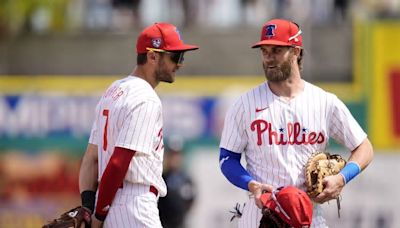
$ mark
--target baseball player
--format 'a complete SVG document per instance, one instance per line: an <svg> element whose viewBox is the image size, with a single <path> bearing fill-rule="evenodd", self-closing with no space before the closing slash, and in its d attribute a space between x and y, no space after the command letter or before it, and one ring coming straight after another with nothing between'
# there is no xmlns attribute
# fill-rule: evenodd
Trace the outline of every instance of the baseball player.
<svg viewBox="0 0 400 228"><path fill-rule="evenodd" d="M220 146L220 167L223 174L232 184L249 192L251 197L245 207L238 227L258 227L261 216L261 207L260 196L263 191L270 192L278 187L293 185L305 191L305 175L304 168L309 157L316 151L325 151L330 137L352 151L348 163L338 175L330 176L324 179L325 190L314 199L314 209L312 227L327 227L321 211L320 204L338 197L346 183L359 174L371 161L373 157L373 149L367 136L346 107L336 96L303 80L301 75L303 51L302 46L302 32L297 24L283 19L273 19L263 25L261 33L261 40L251 47L261 49L261 59L267 81L239 97L228 111L226 115ZM240 160L243 153L247 163L246 169L241 165Z"/></svg>
<svg viewBox="0 0 400 228"><path fill-rule="evenodd" d="M86 207L95 212L92 221L92 227L138 227L161 227L157 205L158 196L166 196L167 191L165 183L162 177L162 163L164 150L163 139L162 103L153 89L161 82L173 83L175 79L175 72L183 66L183 58L184 52L198 49L198 46L184 44L177 29L174 25L166 23L157 23L144 29L138 37L136 46L137 54L137 66L130 75L111 84L102 96L96 108L94 122L86 151L81 165L79 181L82 203ZM94 201L97 205L94 210Z"/></svg>

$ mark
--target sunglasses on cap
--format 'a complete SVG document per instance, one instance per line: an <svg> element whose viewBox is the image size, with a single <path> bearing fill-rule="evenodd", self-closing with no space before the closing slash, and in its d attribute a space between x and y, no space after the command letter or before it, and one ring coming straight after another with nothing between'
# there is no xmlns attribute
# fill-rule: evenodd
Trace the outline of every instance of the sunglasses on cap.
<svg viewBox="0 0 400 228"><path fill-rule="evenodd" d="M292 21L292 23L296 25L298 29L298 32L294 35L290 37L289 37L288 41L290 41L294 39L295 39L302 34L302 30L301 30L299 25L296 23Z"/></svg>
<svg viewBox="0 0 400 228"><path fill-rule="evenodd" d="M181 52L174 52L166 51L161 49L151 48L146 48L146 50L154 52L162 53L166 53L169 54L171 61L172 61L177 64L182 64L184 60L184 52L180 51Z"/></svg>

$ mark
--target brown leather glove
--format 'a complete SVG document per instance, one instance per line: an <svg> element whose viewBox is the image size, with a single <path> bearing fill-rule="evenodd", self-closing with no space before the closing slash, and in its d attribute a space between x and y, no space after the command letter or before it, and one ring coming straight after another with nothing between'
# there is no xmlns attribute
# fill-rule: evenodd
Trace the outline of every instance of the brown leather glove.
<svg viewBox="0 0 400 228"><path fill-rule="evenodd" d="M317 152L312 155L309 159L306 165L305 170L306 183L307 189L307 193L312 199L322 192L324 188L323 184L323 180L325 176L335 175L339 173L342 168L346 165L346 161L338 154L334 154L332 155L326 152Z"/></svg>
<svg viewBox="0 0 400 228"><path fill-rule="evenodd" d="M60 217L55 219L49 223L42 226L44 227L41 228L79 228L90 227L91 217L91 211L85 207L79 206L73 209L72 209L67 212L63 213Z"/></svg>

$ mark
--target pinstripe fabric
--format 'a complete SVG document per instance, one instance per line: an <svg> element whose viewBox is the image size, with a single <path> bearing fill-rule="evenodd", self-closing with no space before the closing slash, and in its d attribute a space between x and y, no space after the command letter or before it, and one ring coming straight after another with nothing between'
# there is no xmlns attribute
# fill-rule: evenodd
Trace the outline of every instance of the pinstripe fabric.
<svg viewBox="0 0 400 228"><path fill-rule="evenodd" d="M159 217L159 212L157 206L157 202L158 198L151 192L149 192L149 188L147 185L133 184L126 182L124 184L124 188L118 190L114 199L113 204L110 210L104 223L104 227L119 228L129 227L136 228L161 228L162 226Z"/></svg>
<svg viewBox="0 0 400 228"><path fill-rule="evenodd" d="M244 153L247 164L246 168L256 181L278 187L292 185L305 190L304 166L313 152L326 150L330 136L350 150L355 149L366 138L366 134L361 128L344 104L336 96L321 89L305 81L304 91L294 98L288 101L273 94L266 82L239 97L227 113L221 138L220 147L239 153ZM241 221L242 227L254 227L252 221L258 221L259 211L250 208L244 212L243 220L249 219L250 221ZM325 223L320 212L320 218L315 218L314 223L318 223L318 227L324 227Z"/></svg>
<svg viewBox="0 0 400 228"><path fill-rule="evenodd" d="M149 186L152 185L157 188L160 196L165 196L167 191L165 183L162 177L162 167L164 148L162 127L163 129L162 110L161 101L151 86L144 80L140 78L132 76L127 77L114 82L105 92L96 107L94 122L89 140L89 143L98 145L99 177L99 182L103 173L116 146L134 150L136 153L131 162L124 180L124 184L123 188L126 195L132 196L125 202L123 206L115 206L113 202L106 220L105 227L158 227L153 225L158 224L159 219L156 199L150 199L154 194L149 191ZM129 185L145 186L146 190L146 194L138 195L140 188L131 187L127 188ZM147 215L152 215L152 218L148 218ZM146 226L146 224L151 224L151 226ZM121 213L117 212L121 209Z"/></svg>

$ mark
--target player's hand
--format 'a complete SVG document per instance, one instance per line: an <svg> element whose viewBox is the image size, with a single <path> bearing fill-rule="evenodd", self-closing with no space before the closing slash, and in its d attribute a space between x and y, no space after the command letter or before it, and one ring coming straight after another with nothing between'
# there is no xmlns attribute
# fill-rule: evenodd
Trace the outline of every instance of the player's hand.
<svg viewBox="0 0 400 228"><path fill-rule="evenodd" d="M270 185L260 183L256 181L253 180L249 182L248 186L250 191L254 197L255 200L255 204L261 209L263 206L261 201L260 198L263 192L271 192L273 191L273 187Z"/></svg>
<svg viewBox="0 0 400 228"><path fill-rule="evenodd" d="M103 226L103 221L98 220L93 214L92 217L91 228L102 228Z"/></svg>
<svg viewBox="0 0 400 228"><path fill-rule="evenodd" d="M321 203L321 204L330 200L338 198L345 184L343 178L343 176L339 174L335 175L325 177L323 181L324 189L320 194L313 199L314 202Z"/></svg>

